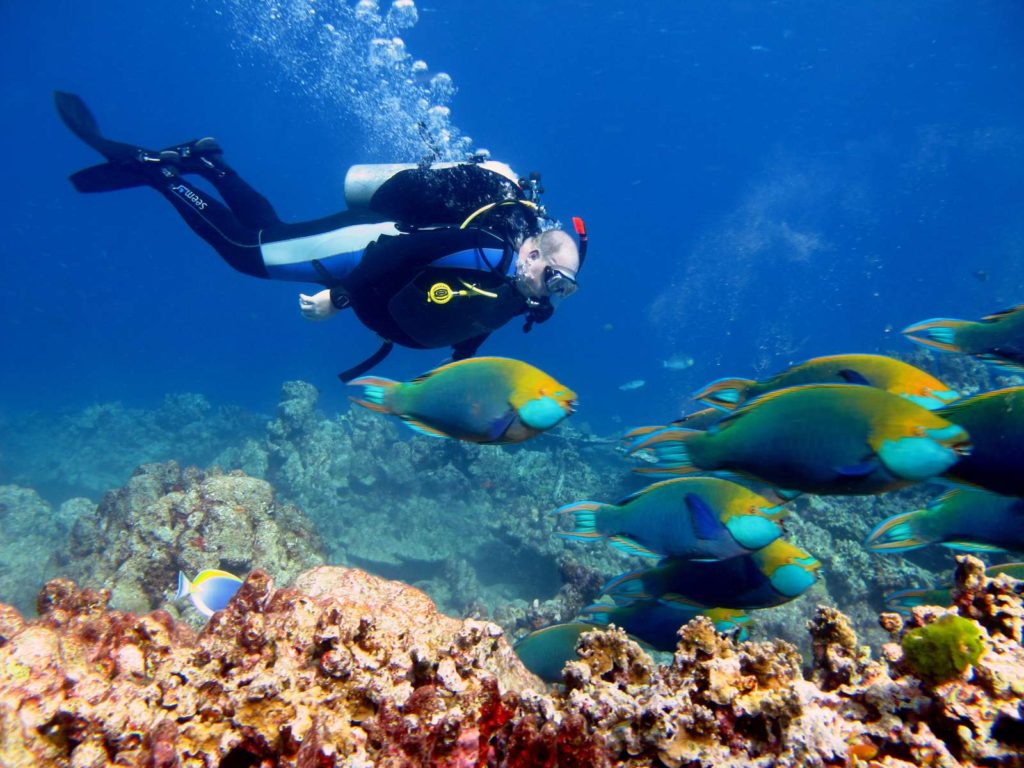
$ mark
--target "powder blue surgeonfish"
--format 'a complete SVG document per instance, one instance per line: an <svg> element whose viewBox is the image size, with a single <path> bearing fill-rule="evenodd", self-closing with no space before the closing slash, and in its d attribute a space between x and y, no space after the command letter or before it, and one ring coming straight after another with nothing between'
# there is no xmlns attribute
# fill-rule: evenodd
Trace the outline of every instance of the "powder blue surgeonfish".
<svg viewBox="0 0 1024 768"><path fill-rule="evenodd" d="M544 372L522 361L495 357L478 357L451 363L432 370L409 382L398 382L378 377L363 377L350 383L364 388L363 398L352 398L355 402L375 411L397 415L410 427L424 434L479 443L519 443L552 428L573 413L576 394Z"/></svg>
<svg viewBox="0 0 1024 768"><path fill-rule="evenodd" d="M903 330L903 334L913 341L930 348L970 355L992 365L1014 373L1024 372L1024 305L1019 305L1010 309L987 316L978 322L944 318L935 318L915 324Z"/></svg>
<svg viewBox="0 0 1024 768"><path fill-rule="evenodd" d="M939 475L958 461L970 448L968 431L941 416L942 411L930 411L900 397L877 388L857 385L825 384L799 386L768 393L751 401L705 431L670 428L640 436L630 446L631 453L650 449L657 457L657 465L636 470L652 474L691 474L699 471L744 473L783 489L822 494L876 494Z"/></svg>
<svg viewBox="0 0 1024 768"><path fill-rule="evenodd" d="M668 556L690 559L721 559L739 556L760 549L778 538L783 531L778 520L786 513L769 500L736 483L713 477L681 478L659 482L625 498L615 505L583 500L557 509L554 514L573 514L574 530L558 533L565 538L583 540L607 538L613 547L629 554L658 558Z"/></svg>
<svg viewBox="0 0 1024 768"><path fill-rule="evenodd" d="M217 611L223 610L231 599L237 592L243 582L241 578L225 571L214 569L203 569L191 582L182 571L178 575L178 587L175 601L188 596L194 605L205 617L210 617Z"/></svg>
<svg viewBox="0 0 1024 768"><path fill-rule="evenodd" d="M747 401L769 392L789 387L807 384L847 383L876 387L905 398L927 409L940 408L959 398L958 393L930 374L907 363L891 357L873 354L837 354L809 359L773 376L758 381L740 378L723 378L712 382L694 394L694 398L710 406L730 411Z"/></svg>
<svg viewBox="0 0 1024 768"><path fill-rule="evenodd" d="M613 624L623 629L630 635L662 652L671 652L676 649L679 629L697 616L704 615L711 619L719 633L731 635L741 641L747 638L746 624L750 623L750 618L744 611L719 608L704 608L685 605L675 602L652 599L635 601L622 605L596 603L582 609L581 616L582 621L603 625Z"/></svg>
<svg viewBox="0 0 1024 768"><path fill-rule="evenodd" d="M933 544L969 551L1024 550L1024 499L1004 496L977 489L959 488L950 491L921 509L896 515L884 521L873 530L866 541L866 546L876 551L901 552Z"/></svg>
<svg viewBox="0 0 1024 768"><path fill-rule="evenodd" d="M884 599L886 609L910 616L912 608L923 605L935 605L945 607L952 604L952 584L942 588L912 588L901 590L887 594ZM1018 580L1024 580L1024 563L1018 562L1013 562L987 567L985 571L985 577L992 578L1004 574Z"/></svg>
<svg viewBox="0 0 1024 768"><path fill-rule="evenodd" d="M626 573L614 579L605 586L604 592L617 601L640 599L662 599L695 606L747 609L770 607L787 602L801 595L815 583L821 563L805 551L782 539L778 539L755 553L718 561L691 561L669 558L654 568Z"/></svg>

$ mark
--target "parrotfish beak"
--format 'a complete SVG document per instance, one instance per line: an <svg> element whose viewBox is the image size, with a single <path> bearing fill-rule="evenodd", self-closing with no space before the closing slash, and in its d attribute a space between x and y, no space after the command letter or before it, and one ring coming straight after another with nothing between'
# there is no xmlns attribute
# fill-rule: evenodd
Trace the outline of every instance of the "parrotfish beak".
<svg viewBox="0 0 1024 768"><path fill-rule="evenodd" d="M518 416L529 428L540 430L546 430L555 426L572 413L572 400L564 404L546 394L527 402L517 410Z"/></svg>
<svg viewBox="0 0 1024 768"><path fill-rule="evenodd" d="M968 433L961 427L952 424L947 427L936 429L925 429L920 436L906 437L884 443L879 451L879 455L886 467L893 475L907 480L918 481L924 480L940 475L963 457L970 454L971 447Z"/></svg>
<svg viewBox="0 0 1024 768"><path fill-rule="evenodd" d="M796 597L800 595L812 586L816 579L815 570L819 564L813 557L802 561L779 566L771 575L770 580L773 587L781 594L788 597Z"/></svg>
<svg viewBox="0 0 1024 768"><path fill-rule="evenodd" d="M781 529L778 523L759 515L747 514L733 517L724 524L735 540L743 547L752 551L760 549L777 539L781 534Z"/></svg>

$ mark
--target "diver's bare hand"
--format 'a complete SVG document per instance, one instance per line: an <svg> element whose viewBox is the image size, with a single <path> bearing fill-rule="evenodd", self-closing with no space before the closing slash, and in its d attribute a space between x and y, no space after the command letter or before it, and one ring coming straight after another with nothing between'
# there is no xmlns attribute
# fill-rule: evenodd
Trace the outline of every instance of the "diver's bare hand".
<svg viewBox="0 0 1024 768"><path fill-rule="evenodd" d="M332 304L329 289L325 289L311 296L300 293L299 300L300 310L304 318L308 320L315 321L324 320L336 314L339 310Z"/></svg>

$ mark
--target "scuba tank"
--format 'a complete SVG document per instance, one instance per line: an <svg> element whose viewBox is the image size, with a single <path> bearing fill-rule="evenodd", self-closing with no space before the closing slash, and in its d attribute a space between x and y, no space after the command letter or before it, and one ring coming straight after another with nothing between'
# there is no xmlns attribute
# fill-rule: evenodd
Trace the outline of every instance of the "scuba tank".
<svg viewBox="0 0 1024 768"><path fill-rule="evenodd" d="M470 161L434 163L427 165L412 163L362 164L353 165L347 171L344 182L344 195L346 204L349 209L373 209L372 199L381 188L398 174L408 171L428 171L468 166L480 168L498 174L514 183L518 182L518 178L509 165L499 161L488 160L477 163Z"/></svg>

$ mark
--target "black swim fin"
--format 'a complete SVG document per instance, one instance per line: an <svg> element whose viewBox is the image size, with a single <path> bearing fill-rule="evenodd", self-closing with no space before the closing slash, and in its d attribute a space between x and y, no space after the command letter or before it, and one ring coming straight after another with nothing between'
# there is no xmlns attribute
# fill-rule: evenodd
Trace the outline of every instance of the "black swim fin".
<svg viewBox="0 0 1024 768"><path fill-rule="evenodd" d="M113 163L103 163L98 165L88 167L70 175L69 179L77 191L81 193L95 193L112 191L148 185L148 181L137 170L121 165Z"/></svg>
<svg viewBox="0 0 1024 768"><path fill-rule="evenodd" d="M104 138L100 132L97 121L83 100L75 94L54 91L54 99L58 112L63 122L78 138L112 162L126 163L138 159L139 153L145 151L138 147Z"/></svg>

